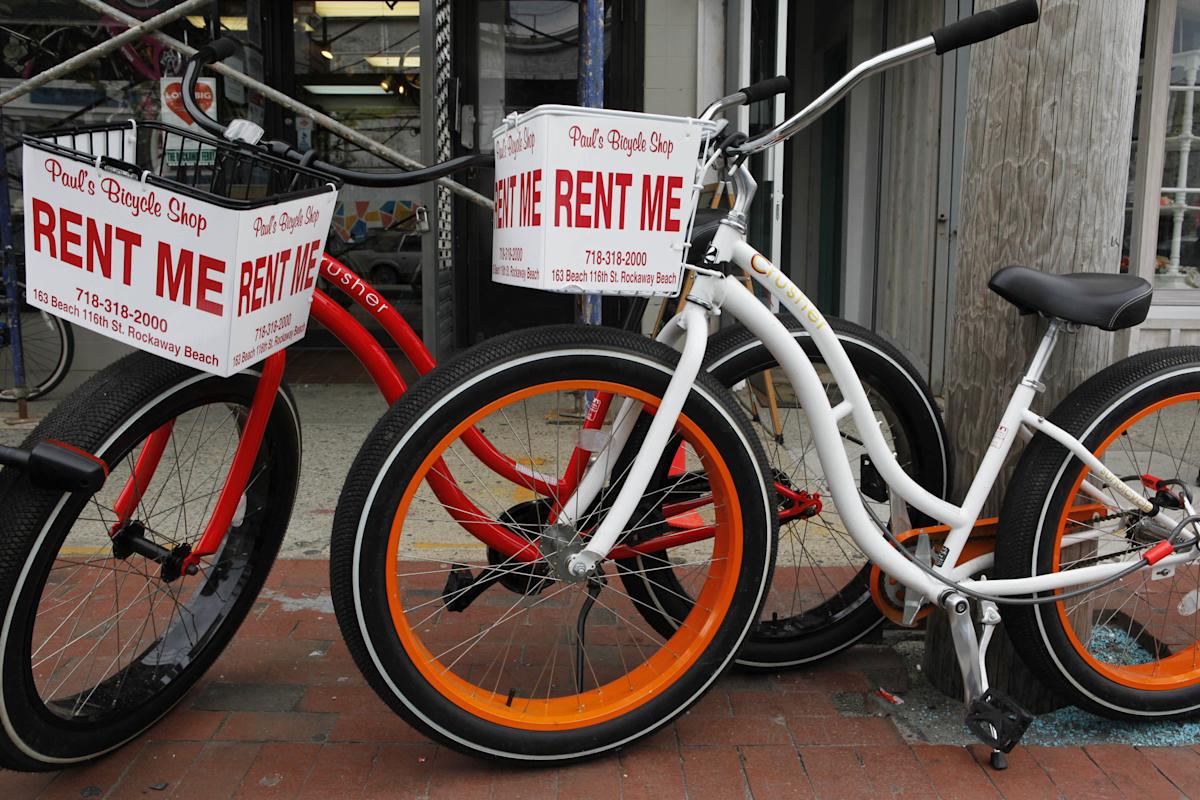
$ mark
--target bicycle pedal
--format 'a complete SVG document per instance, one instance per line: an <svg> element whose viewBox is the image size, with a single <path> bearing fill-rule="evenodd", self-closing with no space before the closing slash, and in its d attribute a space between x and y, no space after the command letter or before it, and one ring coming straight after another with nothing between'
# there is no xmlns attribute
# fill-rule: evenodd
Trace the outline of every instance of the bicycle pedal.
<svg viewBox="0 0 1200 800"><path fill-rule="evenodd" d="M997 689L990 688L969 704L966 725L978 739L998 752L1007 753L1014 748L1035 717L1013 699Z"/></svg>

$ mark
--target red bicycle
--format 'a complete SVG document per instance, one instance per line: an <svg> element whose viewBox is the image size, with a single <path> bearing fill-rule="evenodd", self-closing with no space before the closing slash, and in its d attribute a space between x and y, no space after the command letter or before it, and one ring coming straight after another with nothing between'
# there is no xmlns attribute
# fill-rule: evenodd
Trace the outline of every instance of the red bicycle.
<svg viewBox="0 0 1200 800"><path fill-rule="evenodd" d="M777 490L781 579L754 619L714 613L702 635L678 631L679 604L700 608L712 593L760 591L768 575L722 576L723 550L776 528L776 520L745 518L746 533L723 518L720 464L698 429L681 431L665 485L644 499L645 510L626 543L612 551L623 583L601 601L589 584L554 585L540 540L553 521L555 499L570 497L589 463L606 455L605 442L627 400L648 403L631 378L587 399L585 418L571 417L569 385L553 407L527 407L542 433L560 439L553 462L532 453L530 430L501 415L452 435L466 446L428 465L428 495L416 499L439 509L440 519L399 547L406 564L396 597L424 596L422 618L393 632L431 659L453 662L455 669L423 675L421 688L450 718L465 711L480 692L508 697L501 728L572 730L574 738L632 736L659 722L644 716L659 701L681 707L693 701L724 664L704 659L713 643L750 633L741 659L750 665L771 667L811 661L849 646L884 620L871 598L865 562L836 520L794 398L776 393L770 353L742 329L730 329L709 342L708 381L750 413L756 437L769 454ZM224 379L138 351L109 366L65 399L18 449L1 449L0 498L0 765L20 769L52 769L93 759L138 736L170 710L209 667L236 631L264 583L287 529L299 477L301 442L300 415L283 377L286 355L278 352L254 368ZM849 323L832 323L867 386L901 462L931 491L945 493L950 472L942 422L926 386L906 359L880 338ZM358 358L389 404L425 385L407 386L389 355L347 309L317 289L310 314ZM383 295L327 254L320 275L374 318L421 376L435 368L434 358ZM271 142L240 146L265 158L287 159L340 180L375 186L409 186L489 163L487 157L469 156L410 173L363 173L345 170ZM184 97L192 117L219 137L226 129L195 106L190 94L200 67L229 54L232 43L219 39L188 64ZM862 459L858 479L880 514L907 517L909 511L875 489L869 462ZM334 559L332 584L348 585L348 561ZM374 644L355 634L355 658L368 659ZM711 230L697 228L693 248L702 253ZM793 335L821 362L799 326ZM672 663L689 670L687 680L675 681ZM633 332L606 331L626 346ZM593 512L600 515L612 492L605 490ZM342 493L371 490L359 481Z"/></svg>

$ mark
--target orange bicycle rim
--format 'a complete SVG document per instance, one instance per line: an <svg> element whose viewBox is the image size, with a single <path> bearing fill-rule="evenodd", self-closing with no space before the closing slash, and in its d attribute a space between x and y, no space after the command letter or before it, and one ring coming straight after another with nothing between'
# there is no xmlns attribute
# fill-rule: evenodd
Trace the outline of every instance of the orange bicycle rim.
<svg viewBox="0 0 1200 800"><path fill-rule="evenodd" d="M704 588L695 599L691 612L674 634L654 655L618 679L578 694L546 698L514 698L471 683L442 666L412 628L402 605L400 580L396 569L387 570L388 602L395 630L411 660L431 686L465 711L496 724L536 731L570 730L598 724L626 714L662 695L705 654L730 606L738 582L741 554L741 515L730 471L709 437L685 414L679 415L677 428L707 468L715 501L717 522ZM571 380L544 383L509 394L480 409L450 431L424 459L404 493L393 518L387 551L389 563L396 564L408 508L431 466L439 460L448 447L466 431L499 408L544 392L603 391L635 399L651 409L658 407L658 399L640 390L607 381Z"/></svg>
<svg viewBox="0 0 1200 800"><path fill-rule="evenodd" d="M1097 672L1106 678L1126 687L1139 690L1172 690L1193 684L1200 678L1200 648L1196 645L1168 657L1137 665L1120 665L1103 662L1096 658L1079 639L1062 602L1055 604L1060 620L1072 646L1082 659ZM1188 393L1167 398L1138 411L1109 435L1093 453L1100 458L1119 436L1145 417L1173 404L1200 400L1200 393ZM1067 533L1068 518L1073 506L1066 503L1060 517L1056 534L1052 566L1054 571L1059 570L1063 536ZM1070 498L1074 501L1089 470L1084 466L1072 487Z"/></svg>

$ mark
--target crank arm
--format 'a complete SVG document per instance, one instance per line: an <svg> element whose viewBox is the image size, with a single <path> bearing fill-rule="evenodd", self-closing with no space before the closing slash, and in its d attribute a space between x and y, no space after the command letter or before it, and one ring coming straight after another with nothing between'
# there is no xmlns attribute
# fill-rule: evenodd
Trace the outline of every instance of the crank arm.
<svg viewBox="0 0 1200 800"><path fill-rule="evenodd" d="M476 575L464 566L450 572L442 592L443 605L451 612L463 612L483 593L502 578L505 573L490 566Z"/></svg>

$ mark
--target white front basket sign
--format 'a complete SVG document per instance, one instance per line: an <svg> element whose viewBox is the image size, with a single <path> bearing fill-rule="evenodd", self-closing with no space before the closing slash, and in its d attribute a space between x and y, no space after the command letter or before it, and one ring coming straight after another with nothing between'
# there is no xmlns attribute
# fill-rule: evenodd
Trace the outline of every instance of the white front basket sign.
<svg viewBox="0 0 1200 800"><path fill-rule="evenodd" d="M27 144L23 157L27 302L86 328L146 351L221 376L229 376L298 341L305 333L317 271L338 192L334 189L256 208L230 209Z"/></svg>
<svg viewBox="0 0 1200 800"><path fill-rule="evenodd" d="M559 292L649 295L674 295L679 291L687 241L695 211L698 161L701 144L714 128L713 123L685 118L564 106L540 106L522 115L511 115L493 135L496 167L492 277L495 282Z"/></svg>

